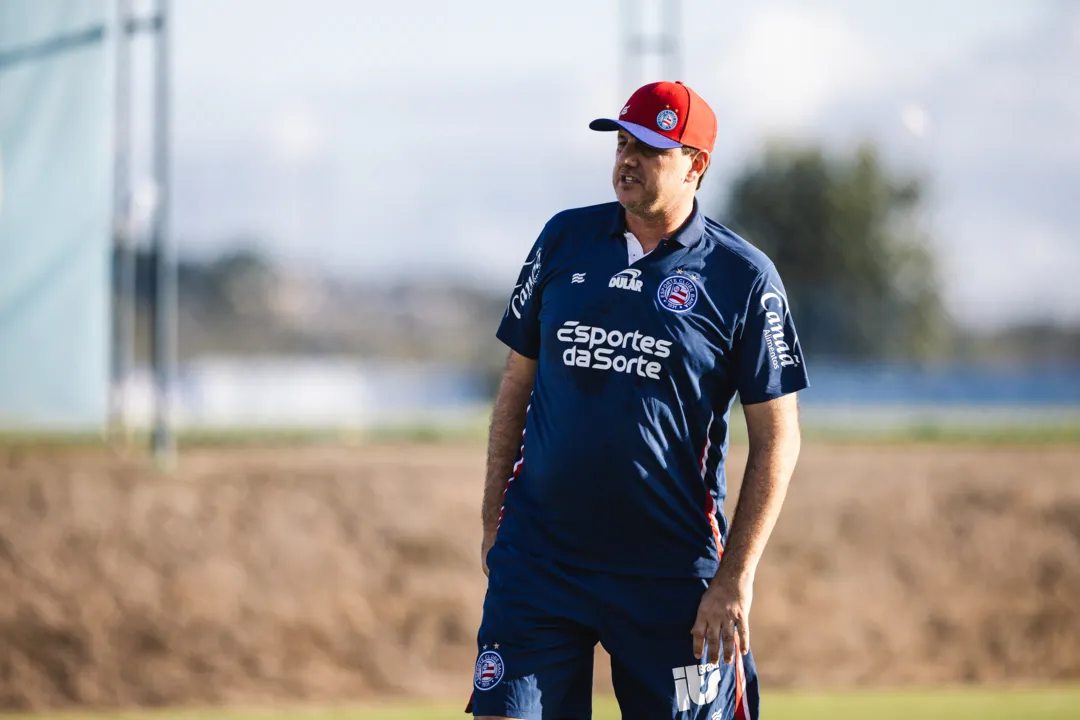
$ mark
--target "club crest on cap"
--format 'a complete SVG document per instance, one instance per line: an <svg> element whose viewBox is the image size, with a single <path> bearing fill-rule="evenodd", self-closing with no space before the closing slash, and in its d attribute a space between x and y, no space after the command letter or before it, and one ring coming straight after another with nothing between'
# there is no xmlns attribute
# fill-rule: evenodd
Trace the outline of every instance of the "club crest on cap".
<svg viewBox="0 0 1080 720"><path fill-rule="evenodd" d="M659 128L664 131L669 131L676 127L678 121L678 117L676 113L669 109L664 109L658 115L656 121Z"/></svg>
<svg viewBox="0 0 1080 720"><path fill-rule="evenodd" d="M629 110L629 104L622 108L621 113L620 111L620 116L623 116L627 114Z"/></svg>

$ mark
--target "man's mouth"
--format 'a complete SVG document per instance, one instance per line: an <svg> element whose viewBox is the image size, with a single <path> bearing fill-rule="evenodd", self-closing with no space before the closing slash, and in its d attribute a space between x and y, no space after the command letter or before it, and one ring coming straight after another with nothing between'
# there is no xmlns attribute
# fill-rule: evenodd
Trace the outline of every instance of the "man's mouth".
<svg viewBox="0 0 1080 720"><path fill-rule="evenodd" d="M620 182L624 184L640 183L640 180L636 177L629 174L621 173L619 176Z"/></svg>

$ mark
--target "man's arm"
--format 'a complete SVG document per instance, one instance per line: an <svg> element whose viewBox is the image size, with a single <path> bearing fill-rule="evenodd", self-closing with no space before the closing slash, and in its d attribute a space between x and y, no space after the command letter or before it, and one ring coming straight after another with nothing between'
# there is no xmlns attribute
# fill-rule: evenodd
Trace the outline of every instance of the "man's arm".
<svg viewBox="0 0 1080 720"><path fill-rule="evenodd" d="M709 662L717 663L722 645L725 664L730 662L734 654L736 626L739 638L739 648L744 655L750 648L749 615L757 567L778 517L801 449L797 396L793 393L773 400L743 406L749 437L749 455L737 506L719 569L702 599L693 631L695 656L702 657L704 641L708 640Z"/></svg>
<svg viewBox="0 0 1080 720"><path fill-rule="evenodd" d="M490 425L486 475L482 506L483 538L481 552L481 560L484 573L488 574L486 556L495 541L506 484L513 471L513 465L521 446L527 411L538 362L510 350L494 406Z"/></svg>

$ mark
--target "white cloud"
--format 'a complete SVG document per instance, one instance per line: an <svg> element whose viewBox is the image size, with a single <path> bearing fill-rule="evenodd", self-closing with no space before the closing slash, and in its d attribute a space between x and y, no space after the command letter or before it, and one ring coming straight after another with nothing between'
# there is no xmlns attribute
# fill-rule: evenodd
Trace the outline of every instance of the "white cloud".
<svg viewBox="0 0 1080 720"><path fill-rule="evenodd" d="M763 132L805 129L822 109L842 96L854 94L871 85L879 74L879 63L872 50L858 33L840 16L798 8L766 9L749 20L746 31L739 35L717 68L724 107L743 123Z"/></svg>
<svg viewBox="0 0 1080 720"><path fill-rule="evenodd" d="M320 120L311 108L300 105L294 105L281 110L270 118L269 138L272 149L276 157L288 164L298 164L310 161L317 156L323 145L323 129Z"/></svg>
<svg viewBox="0 0 1080 720"><path fill-rule="evenodd" d="M1080 285L1073 280L1080 263L1080 242L1076 241L1080 212L1073 196L1080 183L1080 90L1073 70L1080 61L1080 45L1073 41L1080 22L1080 8L1061 3L1043 25L1026 36L987 45L980 52L928 78L922 92L936 120L932 139L934 179L942 204L940 236L952 279L947 289L978 323L994 325L1040 317L1066 322L1080 322Z"/></svg>
<svg viewBox="0 0 1080 720"><path fill-rule="evenodd" d="M925 137L930 127L930 120L929 115L924 107L919 104L913 103L903 107L901 111L901 121L904 126L910 133L916 137L921 138Z"/></svg>

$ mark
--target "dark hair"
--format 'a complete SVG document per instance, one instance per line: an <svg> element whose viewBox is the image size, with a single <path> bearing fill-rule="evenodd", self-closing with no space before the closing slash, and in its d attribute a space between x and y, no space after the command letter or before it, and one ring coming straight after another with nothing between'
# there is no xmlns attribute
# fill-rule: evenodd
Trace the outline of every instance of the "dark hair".
<svg viewBox="0 0 1080 720"><path fill-rule="evenodd" d="M694 155L701 150L688 146L684 145L682 149L684 155ZM708 169L708 167L699 175L699 179L697 187L700 188L704 177Z"/></svg>

